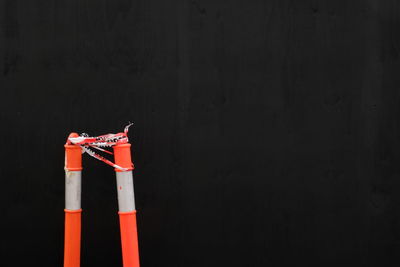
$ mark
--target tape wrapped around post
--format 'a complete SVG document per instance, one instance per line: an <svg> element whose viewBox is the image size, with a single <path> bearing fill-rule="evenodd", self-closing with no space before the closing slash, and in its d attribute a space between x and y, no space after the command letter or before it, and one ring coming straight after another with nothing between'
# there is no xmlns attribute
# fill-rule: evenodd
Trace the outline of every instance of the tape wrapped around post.
<svg viewBox="0 0 400 267"><path fill-rule="evenodd" d="M133 124L131 123L124 128L124 132L113 134L112 133L98 136L96 137L91 137L84 133L78 136L71 136L68 138L68 142L73 145L77 145L81 147L83 153L87 152L86 153L95 158L115 168L116 170L123 171L133 170L134 168L133 163L129 166L121 166L111 161L92 150L95 149L108 154L113 155L113 152L112 152L103 148L109 147L113 147L128 144L129 141L128 136L129 127Z"/></svg>

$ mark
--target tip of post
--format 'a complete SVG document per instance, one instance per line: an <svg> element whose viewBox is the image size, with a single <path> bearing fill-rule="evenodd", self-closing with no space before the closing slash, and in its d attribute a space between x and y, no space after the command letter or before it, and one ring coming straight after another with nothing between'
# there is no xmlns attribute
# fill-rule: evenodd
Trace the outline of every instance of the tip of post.
<svg viewBox="0 0 400 267"><path fill-rule="evenodd" d="M68 145L72 143L70 142L69 139L70 138L80 137L79 136L77 133L73 132L71 133L70 133L67 139L66 145L67 144Z"/></svg>
<svg viewBox="0 0 400 267"><path fill-rule="evenodd" d="M73 132L69 134L68 138L80 137L79 136L77 133Z"/></svg>

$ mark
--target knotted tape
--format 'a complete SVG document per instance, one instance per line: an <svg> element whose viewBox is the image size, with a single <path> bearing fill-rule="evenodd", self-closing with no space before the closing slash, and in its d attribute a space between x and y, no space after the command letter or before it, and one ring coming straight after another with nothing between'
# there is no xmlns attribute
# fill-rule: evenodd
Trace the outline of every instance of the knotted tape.
<svg viewBox="0 0 400 267"><path fill-rule="evenodd" d="M82 148L82 153L86 153L91 156L109 165L122 171L126 171L127 169L117 165L94 151L91 148L101 151L108 154L113 155L113 152L102 148L105 147L110 147L114 146L118 144L124 144L129 142L128 135L128 131L130 126L134 124L131 123L124 128L124 132L113 134L112 133L98 136L96 137L91 137L87 134L83 133L78 137L69 137L68 140L71 144L78 145Z"/></svg>

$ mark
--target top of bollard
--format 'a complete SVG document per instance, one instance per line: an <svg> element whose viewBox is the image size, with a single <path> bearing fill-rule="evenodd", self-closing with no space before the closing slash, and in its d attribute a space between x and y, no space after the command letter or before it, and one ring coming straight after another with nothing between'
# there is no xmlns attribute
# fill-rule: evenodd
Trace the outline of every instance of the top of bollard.
<svg viewBox="0 0 400 267"><path fill-rule="evenodd" d="M94 137L92 137L85 133L79 135L76 133L71 133L67 140L67 145L72 145L81 147L83 152L85 152L91 156L113 167L117 170L121 171L125 171L132 170L132 168L128 168L122 167L114 163L102 156L92 150L92 148L103 152L109 154L113 155L113 152L105 149L102 147L113 147L119 145L125 144L129 144L128 134L129 128L134 124L130 123L125 127L123 132L118 133L114 134L111 133Z"/></svg>
<svg viewBox="0 0 400 267"><path fill-rule="evenodd" d="M70 133L67 139L66 144L67 145L72 145L72 141L71 143L70 138L74 138L79 137L79 134L74 132L73 132L71 133Z"/></svg>
<svg viewBox="0 0 400 267"><path fill-rule="evenodd" d="M64 165L65 170L72 171L78 171L82 170L82 150L80 146L72 144L69 140L69 138L73 138L79 136L77 133L71 133L68 138L66 144L64 145L65 149L65 167Z"/></svg>

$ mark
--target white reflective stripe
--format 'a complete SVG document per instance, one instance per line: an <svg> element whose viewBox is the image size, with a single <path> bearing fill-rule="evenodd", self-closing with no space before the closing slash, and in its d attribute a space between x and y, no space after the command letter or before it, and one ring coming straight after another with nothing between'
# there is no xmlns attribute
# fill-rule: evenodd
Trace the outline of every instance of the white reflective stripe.
<svg viewBox="0 0 400 267"><path fill-rule="evenodd" d="M117 189L118 195L118 199L119 211L121 212L125 212L134 211L135 209L134 189L133 182L133 178L132 171L128 171L124 172L116 172Z"/></svg>
<svg viewBox="0 0 400 267"><path fill-rule="evenodd" d="M65 179L65 209L70 210L77 210L81 209L81 171L70 171L66 170Z"/></svg>

